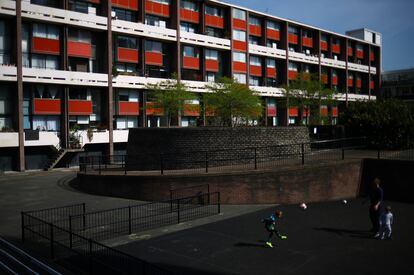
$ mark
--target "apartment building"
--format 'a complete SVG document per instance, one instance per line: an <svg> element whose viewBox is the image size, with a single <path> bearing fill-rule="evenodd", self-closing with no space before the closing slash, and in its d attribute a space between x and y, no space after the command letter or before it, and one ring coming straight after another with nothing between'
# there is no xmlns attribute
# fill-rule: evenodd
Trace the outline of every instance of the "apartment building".
<svg viewBox="0 0 414 275"><path fill-rule="evenodd" d="M233 77L251 87L262 98L265 108L262 125L269 126L299 124L309 115L307 110L299 110L296 106L284 110L282 86L295 79L298 73L316 73L326 86L336 91L335 97L341 102L375 99L380 88L381 48L381 35L363 28L344 35L282 18L213 0L27 0L23 1L1 0L0 8L0 170L40 169L47 165L52 154L62 162L81 151L112 154L125 151L129 128L165 126L162 113L151 101L151 94L145 88L147 83L157 83L175 74L190 90L198 95L206 92L205 85L223 76ZM200 98L188 102L177 123L183 127L205 124L206 113ZM320 112L334 124L338 115L338 107L322 106Z"/></svg>

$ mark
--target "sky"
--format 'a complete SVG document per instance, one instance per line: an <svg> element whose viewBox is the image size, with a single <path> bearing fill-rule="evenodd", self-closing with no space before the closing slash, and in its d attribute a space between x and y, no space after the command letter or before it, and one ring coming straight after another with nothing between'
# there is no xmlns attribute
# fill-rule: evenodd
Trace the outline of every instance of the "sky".
<svg viewBox="0 0 414 275"><path fill-rule="evenodd" d="M344 35L346 31L364 27L382 33L382 67L383 71L387 71L410 68L414 68L414 0L300 0L224 0L223 2L234 4L280 17L339 33Z"/></svg>

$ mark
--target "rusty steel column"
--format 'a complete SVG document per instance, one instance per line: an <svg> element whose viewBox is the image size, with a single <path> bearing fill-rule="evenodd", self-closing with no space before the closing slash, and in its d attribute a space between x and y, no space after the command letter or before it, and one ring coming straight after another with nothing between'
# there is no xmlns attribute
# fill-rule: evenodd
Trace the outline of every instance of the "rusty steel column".
<svg viewBox="0 0 414 275"><path fill-rule="evenodd" d="M23 93L23 87L22 48L22 28L21 5L21 0L16 0L16 52L17 74L17 102L16 106L17 116L17 123L16 123L18 131L18 156L17 171L25 171L25 166L24 143L24 135L23 112L23 102L24 98Z"/></svg>
<svg viewBox="0 0 414 275"><path fill-rule="evenodd" d="M107 58L107 72L108 76L107 111L107 124L109 135L109 141L107 153L112 156L114 152L113 135L113 98L112 75L113 57L112 32L112 18L111 14L112 10L112 0L107 0Z"/></svg>

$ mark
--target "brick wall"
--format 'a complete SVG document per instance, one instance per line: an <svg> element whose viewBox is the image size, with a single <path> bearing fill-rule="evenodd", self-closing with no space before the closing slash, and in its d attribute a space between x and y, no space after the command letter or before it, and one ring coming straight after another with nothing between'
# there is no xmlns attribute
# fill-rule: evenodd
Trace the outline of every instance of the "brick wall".
<svg viewBox="0 0 414 275"><path fill-rule="evenodd" d="M207 158L210 166L231 165L238 163L252 162L255 154L263 160L270 160L281 154L299 154L302 146L277 146L288 144L309 142L309 133L307 127L244 127L230 128L208 127L201 127L197 128L146 128L130 129L127 148L128 159L127 170L142 170L159 169L162 161L163 169L173 169L203 167ZM261 147L255 151L254 147Z"/></svg>

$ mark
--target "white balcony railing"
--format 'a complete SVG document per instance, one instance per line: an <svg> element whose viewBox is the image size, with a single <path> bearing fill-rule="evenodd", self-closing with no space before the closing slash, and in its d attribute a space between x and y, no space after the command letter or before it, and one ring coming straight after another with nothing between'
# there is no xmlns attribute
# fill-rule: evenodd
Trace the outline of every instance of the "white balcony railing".
<svg viewBox="0 0 414 275"><path fill-rule="evenodd" d="M19 143L18 134L17 132L0 132L0 147L18 147Z"/></svg>
<svg viewBox="0 0 414 275"><path fill-rule="evenodd" d="M351 70L362 72L368 73L369 71L369 66L359 64L348 62L348 69Z"/></svg>
<svg viewBox="0 0 414 275"><path fill-rule="evenodd" d="M17 68L14 66L6 66L0 65L0 81L17 81Z"/></svg>
<svg viewBox="0 0 414 275"><path fill-rule="evenodd" d="M251 88L254 92L255 90L255 94L260 96L277 97L283 97L285 93L284 93L283 89L278 88L274 87L255 86L254 86L250 86L250 90Z"/></svg>
<svg viewBox="0 0 414 275"><path fill-rule="evenodd" d="M211 48L215 48L229 50L231 49L231 40L227 39L218 38L206 35L197 34L188 32L181 31L180 34L180 41L184 43L194 44Z"/></svg>
<svg viewBox="0 0 414 275"><path fill-rule="evenodd" d="M78 85L95 86L104 87L108 85L108 74L93 73L79 72L56 70L43 69L29 68L23 68L23 81L26 82L44 83L57 84Z"/></svg>
<svg viewBox="0 0 414 275"><path fill-rule="evenodd" d="M37 140L25 140L24 143L25 146L56 146L59 144L60 140L57 134L57 132L39 131L39 139Z"/></svg>
<svg viewBox="0 0 414 275"><path fill-rule="evenodd" d="M376 67L370 67L370 70L371 74L377 74L377 70Z"/></svg>
<svg viewBox="0 0 414 275"><path fill-rule="evenodd" d="M344 61L332 59L326 58L322 58L321 56L321 65L333 67L342 69L346 69L346 62Z"/></svg>
<svg viewBox="0 0 414 275"><path fill-rule="evenodd" d="M372 96L366 95L356 94L348 93L348 95L344 94L335 94L333 98L339 101L346 101L347 97L348 99L348 101L366 101L371 100L375 101L376 100L376 96L370 95Z"/></svg>
<svg viewBox="0 0 414 275"><path fill-rule="evenodd" d="M319 57L317 56L307 55L303 53L289 51L289 59L295 61L310 63L315 64L319 64Z"/></svg>
<svg viewBox="0 0 414 275"><path fill-rule="evenodd" d="M15 7L16 2L15 1L11 1L3 0L1 1L0 2L0 14L10 15L15 16L16 14L16 5Z"/></svg>
<svg viewBox="0 0 414 275"><path fill-rule="evenodd" d="M286 51L281 49L277 49L269 47L251 44L249 44L249 50L250 54L251 54L270 57L282 59L286 59Z"/></svg>
<svg viewBox="0 0 414 275"><path fill-rule="evenodd" d="M112 20L112 31L115 32L129 34L149 37L159 39L167 40L172 41L176 41L177 37L177 31L172 29L163 28L144 24L131 22L120 20Z"/></svg>

